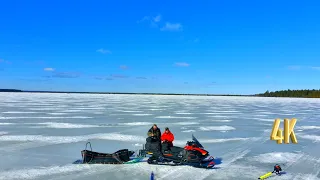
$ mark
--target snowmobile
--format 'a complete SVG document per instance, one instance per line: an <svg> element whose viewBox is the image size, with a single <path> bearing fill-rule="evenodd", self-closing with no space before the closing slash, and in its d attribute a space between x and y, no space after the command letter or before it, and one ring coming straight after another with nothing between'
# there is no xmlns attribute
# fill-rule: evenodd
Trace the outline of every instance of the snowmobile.
<svg viewBox="0 0 320 180"><path fill-rule="evenodd" d="M186 145L183 147L174 146L170 147L168 143L164 143L160 144L159 142L147 142L143 148L143 149L139 151L139 157L146 157L149 155L151 155L147 161L149 164L164 165L171 165L175 166L180 165L187 165L195 167L204 168L211 168L215 166L214 158L211 156L209 154L194 136L192 134L192 141L187 141Z"/></svg>
<svg viewBox="0 0 320 180"><path fill-rule="evenodd" d="M175 166L180 165L187 165L195 167L206 168L211 168L215 166L215 160L203 147L196 138L192 134L192 141L187 141L186 146L184 147L179 147L175 146L169 147L167 143L155 143L147 142L139 152L138 156L134 156L135 152L127 149L122 149L117 151L113 153L103 153L97 152L92 150L91 143L87 141L85 149L81 151L82 159L76 161L72 164L129 164L142 162L148 155L149 157L147 161L149 164L166 165L171 165ZM89 144L91 150L86 150Z"/></svg>

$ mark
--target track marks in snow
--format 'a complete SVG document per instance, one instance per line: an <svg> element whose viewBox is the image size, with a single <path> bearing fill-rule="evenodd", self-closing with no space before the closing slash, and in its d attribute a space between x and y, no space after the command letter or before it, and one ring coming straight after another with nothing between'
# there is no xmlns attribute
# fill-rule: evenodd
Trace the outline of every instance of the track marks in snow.
<svg viewBox="0 0 320 180"><path fill-rule="evenodd" d="M271 163L271 164L275 162L282 163L295 163L297 159L301 158L302 155L301 154L286 152L271 152L273 153L268 153L262 154L252 157L248 158L249 161L254 161L264 163Z"/></svg>
<svg viewBox="0 0 320 180"><path fill-rule="evenodd" d="M62 175L60 174L74 173L86 171L94 171L102 169L107 169L105 165L75 165L70 165L60 166L56 166L37 168L24 169L16 170L12 170L1 172L0 173L0 180L8 180L19 179L17 180L24 179L34 179L42 176L55 175L57 174Z"/></svg>
<svg viewBox="0 0 320 180"><path fill-rule="evenodd" d="M102 127L98 125L79 124L69 123L64 123L50 122L47 122L43 123L35 123L33 124L39 125L41 126L36 126L32 128L47 128L64 129L70 129L87 128L93 128Z"/></svg>
<svg viewBox="0 0 320 180"><path fill-rule="evenodd" d="M260 140L260 139L256 138L258 139L254 139L251 141L246 141L245 143L241 143L240 148L239 148L234 152L229 153L222 155L223 160L223 164L217 165L218 168L222 168L222 172L223 171L225 170L223 168L231 165L236 161L242 158L251 151L250 150L250 149L245 147L250 147L249 145ZM185 167L173 167L172 170L171 170L164 175L158 178L159 179L165 179L168 177L174 176L176 179L181 178L185 179L189 177L193 174L194 174L194 170L185 170ZM210 169L212 170L203 171L200 173L196 173L199 174L197 177L198 180L202 180L207 178L213 175L214 176L218 177L219 172L220 174L221 169ZM177 172L184 172L180 174L173 175Z"/></svg>
<svg viewBox="0 0 320 180"><path fill-rule="evenodd" d="M230 167L229 166L233 165L236 161L245 157L251 150L253 148L257 146L262 144L268 140L264 138L267 136L267 132L263 132L258 138L253 139L250 141L246 141L238 145L234 148L232 152L224 154L221 158L223 158L222 164L221 164L216 167L221 167L223 172L224 171L226 170L224 168L228 167L227 170L229 169L230 171ZM204 173L199 177L196 179L203 180L213 175L217 175L222 170L219 170L219 172L213 171L209 171Z"/></svg>
<svg viewBox="0 0 320 180"><path fill-rule="evenodd" d="M35 116L35 117L26 116L23 116L19 117L0 117L0 119L90 119L94 117L82 116L68 116L64 117L60 116L53 116L39 117Z"/></svg>
<svg viewBox="0 0 320 180"><path fill-rule="evenodd" d="M292 179L301 179L319 180L320 178L316 176L318 176L320 172L320 160L319 151L320 145L318 144L313 145L315 146L310 147L306 147L302 148L305 149L303 153L300 153L299 157L294 161L286 165L286 171L294 171L298 173Z"/></svg>
<svg viewBox="0 0 320 180"><path fill-rule="evenodd" d="M179 116L158 116L154 118L161 119L197 119L197 117L193 117Z"/></svg>
<svg viewBox="0 0 320 180"><path fill-rule="evenodd" d="M200 127L199 130L204 131L226 131L235 130L235 128L230 126L208 126L204 127Z"/></svg>
<svg viewBox="0 0 320 180"><path fill-rule="evenodd" d="M4 131L0 131L0 136L5 135L10 133Z"/></svg>
<svg viewBox="0 0 320 180"><path fill-rule="evenodd" d="M0 141L12 141L21 142L18 144L10 145L2 150L18 150L37 147L49 145L54 144L61 144L81 142L87 141L91 139L96 139L114 141L118 141L134 143L145 143L145 137L133 135L117 133L102 133L98 134L94 134L78 136L54 136L32 135L10 135L4 134L0 137ZM251 138L228 138L224 139L203 139L200 141L204 144L221 143L231 141L249 141ZM175 145L183 146L188 140L180 140L178 139L174 141Z"/></svg>

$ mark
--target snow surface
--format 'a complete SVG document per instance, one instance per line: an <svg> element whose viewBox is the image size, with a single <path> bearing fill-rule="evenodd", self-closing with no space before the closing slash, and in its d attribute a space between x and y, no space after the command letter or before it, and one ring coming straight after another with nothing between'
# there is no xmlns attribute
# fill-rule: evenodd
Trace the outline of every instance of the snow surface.
<svg viewBox="0 0 320 180"><path fill-rule="evenodd" d="M111 95L24 93L0 93L0 179L8 180L13 179L58 180L75 180L125 179L136 180L150 179L150 172L154 172L157 180L164 179L195 179L195 174L197 180L208 179L219 179L223 180L232 179L242 180L255 179L269 171L273 171L273 165L279 163L288 174L273 179L307 180L320 179L320 99L280 98L240 97L177 96L137 95ZM128 165L76 165L71 163L81 158L80 151L84 149L87 141L91 141L93 150L101 152L112 152L125 148L137 151L145 142L147 131L155 122L163 132L164 127L169 127L175 136L174 145L183 146L187 140L191 140L191 134L195 135L198 139L213 156L222 158L222 164L218 165L216 169L208 170L189 167L178 167L149 165L145 162ZM296 131L298 144L278 144L274 141L269 140L272 124L275 118L297 118Z"/></svg>

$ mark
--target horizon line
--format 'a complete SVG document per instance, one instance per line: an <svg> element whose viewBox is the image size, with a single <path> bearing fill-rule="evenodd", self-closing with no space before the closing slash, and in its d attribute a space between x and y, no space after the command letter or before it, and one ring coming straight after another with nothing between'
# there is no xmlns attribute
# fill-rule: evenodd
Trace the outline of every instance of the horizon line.
<svg viewBox="0 0 320 180"><path fill-rule="evenodd" d="M41 91L37 90L30 90L12 89L0 89L0 92L23 92L28 93L26 92L35 93L65 93L84 94L127 94L152 95L183 95L202 96L255 96L256 94L251 95L237 94L215 94L207 93L209 94L203 93L158 93L136 92L110 92L86 91L49 91L45 90Z"/></svg>

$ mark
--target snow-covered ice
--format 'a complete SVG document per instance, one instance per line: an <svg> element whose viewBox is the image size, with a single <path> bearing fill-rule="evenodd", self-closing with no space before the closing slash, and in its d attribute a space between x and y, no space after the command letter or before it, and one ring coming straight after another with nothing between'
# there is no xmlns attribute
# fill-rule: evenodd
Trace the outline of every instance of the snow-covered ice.
<svg viewBox="0 0 320 180"><path fill-rule="evenodd" d="M0 179L8 180L13 179L57 180L72 179L82 180L119 179L141 180L150 178L150 172L154 172L157 180L162 179L193 179L197 173L197 180L208 179L235 179L242 180L255 179L269 171L273 171L273 165L277 163L282 165L287 174L275 179L320 179L320 105L320 99L282 98L237 97L179 96L135 95L56 94L38 93L0 93L0 154L1 158L0 169ZM84 149L87 141L92 143L93 151L112 152L125 148L137 150L144 144L147 131L155 122L162 130L168 126L175 135L174 145L183 146L187 140L191 140L191 134L195 135L198 139L213 156L223 158L222 162L217 169L209 170L187 167L178 167L149 165L145 162L128 165L76 165L71 162L81 158L80 151ZM297 118L296 133L298 144L278 144L274 141L269 140L272 124L275 118Z"/></svg>

